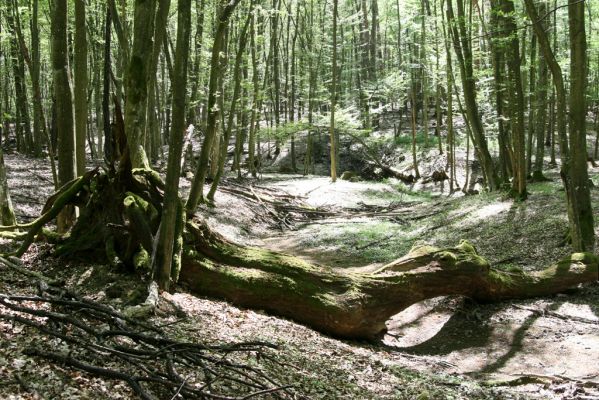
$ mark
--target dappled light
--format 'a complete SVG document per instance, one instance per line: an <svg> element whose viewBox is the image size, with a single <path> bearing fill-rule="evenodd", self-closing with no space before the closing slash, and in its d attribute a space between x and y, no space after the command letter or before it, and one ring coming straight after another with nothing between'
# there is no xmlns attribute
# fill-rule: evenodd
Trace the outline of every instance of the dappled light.
<svg viewBox="0 0 599 400"><path fill-rule="evenodd" d="M157 399L248 400L253 399L599 400L599 255L596 247L599 188L599 0L216 0L7 0L0 2L0 399Z"/></svg>

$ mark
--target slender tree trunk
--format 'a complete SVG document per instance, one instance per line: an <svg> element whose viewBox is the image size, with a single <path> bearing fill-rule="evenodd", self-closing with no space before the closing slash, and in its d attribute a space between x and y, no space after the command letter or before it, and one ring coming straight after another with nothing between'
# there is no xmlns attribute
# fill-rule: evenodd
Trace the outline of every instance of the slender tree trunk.
<svg viewBox="0 0 599 400"><path fill-rule="evenodd" d="M189 53L189 46L191 34L191 0L178 0L178 11L177 40L174 69L173 92L173 124L169 142L169 149L167 173L165 184L165 191L161 223L158 238L157 252L154 262L158 284L162 290L168 290L171 281L176 282L179 276L182 245L182 235L184 220L183 205L178 191L181 168L181 160L183 148L183 139L185 127L187 74Z"/></svg>
<svg viewBox="0 0 599 400"><path fill-rule="evenodd" d="M586 93L588 81L587 48L585 25L585 4L575 0L568 0L568 13L570 44L570 77L569 122L569 134L571 154L571 176L574 202L576 203L576 210L572 233L572 244L575 251L593 251L595 243L593 215L590 194L589 179L587 167L587 160L586 115L587 111L586 100Z"/></svg>
<svg viewBox="0 0 599 400"><path fill-rule="evenodd" d="M22 55L22 47L19 43L18 34L20 30L17 24L18 20L18 8L7 10L6 16L6 20L11 37L10 41L11 59L15 91L15 107L16 115L15 122L17 145L17 150L26 153L30 153L32 149L32 140L28 104L27 87L25 79L25 72L24 63Z"/></svg>
<svg viewBox="0 0 599 400"><path fill-rule="evenodd" d="M522 83L520 49L516 24L514 19L515 9L512 0L500 0L497 11L503 15L502 20L503 33L506 41L506 58L508 69L508 79L510 98L510 108L512 132L512 144L514 152L513 165L513 176L511 194L518 199L525 199L527 195L526 188L527 176L525 130L524 112L525 104Z"/></svg>
<svg viewBox="0 0 599 400"><path fill-rule="evenodd" d="M549 79L547 63L540 49L538 55L538 66L539 76L536 93L537 97L536 104L534 132L536 137L536 145L535 160L532 175L532 179L538 181L544 180L543 171L545 139L545 135L547 124L547 99ZM545 15L547 8L544 2L539 3L539 11L541 15ZM545 18L541 23L544 30L547 31L547 23Z"/></svg>
<svg viewBox="0 0 599 400"><path fill-rule="evenodd" d="M337 67L337 24L338 0L333 0L333 44L332 67L331 101L330 102L331 107L330 120L330 157L331 161L330 170L332 182L335 182L337 178L337 156L336 147L335 118L336 99Z"/></svg>
<svg viewBox="0 0 599 400"><path fill-rule="evenodd" d="M47 135L45 123L45 118L43 115L43 105L41 97L40 80L40 50L39 27L39 0L33 0L32 4L31 27L31 67L30 71L34 96L33 102L34 120L34 155L38 157L42 155L42 148L43 142L47 139Z"/></svg>
<svg viewBox="0 0 599 400"><path fill-rule="evenodd" d="M217 125L220 114L219 107L215 107L218 95L217 90L223 67L219 59L227 29L229 18L240 0L234 0L225 5L219 12L217 19L217 26L212 49L211 68L208 92L208 114L205 137L202 146L199 160L186 205L187 213L193 213L199 203L204 201L203 194L203 188L208 169L209 160L213 144L217 129Z"/></svg>
<svg viewBox="0 0 599 400"><path fill-rule="evenodd" d="M56 111L56 126L58 138L58 179L61 186L72 180L76 177L75 147L75 140L73 106L71 91L71 85L69 77L67 34L68 11L67 0L54 0L52 18L52 61L54 96ZM71 206L64 209L58 217L58 228L60 232L65 232L72 224L74 220L74 210Z"/></svg>
<svg viewBox="0 0 599 400"><path fill-rule="evenodd" d="M202 62L202 47L204 24L204 8L205 0L200 0L196 2L196 27L194 52L195 56L193 71L191 74L192 88L190 96L190 102L188 114L188 124L197 124L196 120L199 100L199 90L200 86L203 82L202 76L200 73L200 66Z"/></svg>
<svg viewBox="0 0 599 400"><path fill-rule="evenodd" d="M535 124L534 122L535 118L536 100L535 93L538 89L536 62L537 49L536 42L536 37L532 31L531 34L530 60L529 65L529 79L528 102L528 120L526 132L527 134L526 163L529 176L532 169L533 139L535 136Z"/></svg>
<svg viewBox="0 0 599 400"><path fill-rule="evenodd" d="M75 36L74 77L75 126L76 138L76 153L77 175L81 176L85 173L86 165L86 146L85 142L87 134L87 128L88 106L87 98L88 82L87 59L87 51L88 47L86 33L86 9L85 0L74 0L75 6Z"/></svg>
<svg viewBox="0 0 599 400"><path fill-rule="evenodd" d="M102 107L104 139L104 157L107 162L112 162L115 155L115 149L111 134L110 113L110 87L111 65L111 21L112 13L110 7L107 7L105 20L104 45L103 74Z"/></svg>
<svg viewBox="0 0 599 400"><path fill-rule="evenodd" d="M568 11L569 15L571 54L571 73L583 75L573 75L571 84L570 125L570 142L566 130L566 118L562 110L566 110L566 96L561 68L557 62L545 31L544 31L537 11L532 0L525 0L526 10L532 22L538 42L552 75L556 94L556 114L557 128L561 157L561 169L560 173L566 193L570 232L573 248L578 251L587 248L592 249L594 245L594 240L593 225L588 184L585 125L584 114L586 110L584 99L586 80L586 44L584 26L584 4L580 3L583 7L579 10L576 3L569 3ZM577 161L571 151L571 146L577 146L575 153Z"/></svg>
<svg viewBox="0 0 599 400"><path fill-rule="evenodd" d="M455 17L452 4L454 0L447 0L447 17L450 27L451 36L453 40L455 50L458 60L467 114L471 129L473 133L474 145L478 154L486 183L490 190L496 190L499 186L499 180L488 147L479 110L477 104L475 79L473 75L472 56L471 45L466 30L466 24L463 0L457 0L458 10L457 18Z"/></svg>
<svg viewBox="0 0 599 400"><path fill-rule="evenodd" d="M4 159L3 150L0 145L0 221L3 226L11 226L16 225L17 221L14 212L8 187L6 169Z"/></svg>
<svg viewBox="0 0 599 400"><path fill-rule="evenodd" d="M258 60L255 40L256 32L256 17L252 15L250 41L251 39L250 48L251 52L252 70L253 96L250 123L250 129L248 143L248 156L249 170L253 178L256 178L257 171L256 164L256 156L255 152L256 146L256 135L258 127L258 121L260 110L258 107L260 103L260 87L258 67Z"/></svg>
<svg viewBox="0 0 599 400"><path fill-rule="evenodd" d="M445 19L444 17L442 22L443 28L443 35L446 54L446 73L447 95L447 157L450 170L450 192L453 193L454 189L454 181L457 188L460 188L456 178L455 157L455 136L453 122L453 71L451 46L446 27ZM466 161L466 169L468 168L468 164ZM468 156L469 148L467 150L467 158ZM467 179L467 169L466 171L466 181Z"/></svg>
<svg viewBox="0 0 599 400"><path fill-rule="evenodd" d="M423 106L422 113L422 125L425 143L425 147L429 147L429 132L428 99L428 88L426 43L426 18L425 1L421 1L421 32L420 55L420 73L421 81L420 79Z"/></svg>
<svg viewBox="0 0 599 400"><path fill-rule="evenodd" d="M161 50L165 44L166 28L171 0L158 0L158 8L156 14L153 46L150 61L147 72L148 76L147 95L148 97L146 115L147 120L146 124L145 141L147 145L146 148L152 160L157 160L160 146L157 140L159 133L159 129L156 122L156 104L155 87L157 83L156 77L159 58Z"/></svg>
<svg viewBox="0 0 599 400"><path fill-rule="evenodd" d="M234 87L228 118L227 124L223 126L223 141L216 161L217 165L217 170L207 197L210 202L214 202L214 197L221 178L224 171L224 167L227 157L228 146L233 124L233 120L235 115L239 96L241 89L242 68L243 56L245 51L247 40L247 33L251 20L252 11L250 10L243 27L239 35L239 40L235 62L233 77Z"/></svg>

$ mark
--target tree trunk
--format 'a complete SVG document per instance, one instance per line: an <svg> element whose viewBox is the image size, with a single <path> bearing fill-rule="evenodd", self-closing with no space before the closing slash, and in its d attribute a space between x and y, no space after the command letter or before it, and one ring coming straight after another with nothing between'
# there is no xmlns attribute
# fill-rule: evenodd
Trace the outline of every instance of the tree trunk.
<svg viewBox="0 0 599 400"><path fill-rule="evenodd" d="M75 153L75 138L72 96L68 68L67 21L67 0L54 0L52 20L52 66L54 81L54 98L56 110L56 126L58 138L58 179L61 186L73 180L76 176ZM74 208L66 208L58 217L58 226L59 232L64 232L73 224L74 214Z"/></svg>
<svg viewBox="0 0 599 400"><path fill-rule="evenodd" d="M497 12L501 13L503 22L502 26L507 48L506 54L506 58L508 69L508 78L510 98L511 129L512 143L514 153L513 162L513 175L511 195L518 199L525 199L527 195L526 188L526 184L527 176L524 110L525 106L522 81L521 78L521 64L519 42L516 24L513 15L515 14L514 3L510 0L500 0Z"/></svg>
<svg viewBox="0 0 599 400"><path fill-rule="evenodd" d="M587 167L588 154L587 150L586 117L587 110L586 103L586 93L588 80L587 53L587 48L585 28L585 10L584 3L573 0L569 0L568 11L570 46L570 76L569 123L571 158L571 180L573 201L576 205L571 232L573 248L577 251L593 251L595 242L593 214L590 195L589 178Z"/></svg>
<svg viewBox="0 0 599 400"><path fill-rule="evenodd" d="M490 190L496 190L499 186L499 181L492 158L489 151L476 98L476 86L473 74L472 55L471 45L466 30L466 24L463 0L457 0L458 15L455 17L452 4L453 0L447 0L447 18L450 25L450 36L452 37L460 71L467 115L470 126L473 133L473 142L480 161L486 183Z"/></svg>
<svg viewBox="0 0 599 400"><path fill-rule="evenodd" d="M233 76L234 88L229 111L227 124L222 126L223 134L223 139L220 151L217 155L215 162L217 166L217 170L207 197L208 201L213 202L215 194L221 178L224 171L224 167L227 157L228 146L230 138L239 96L241 89L241 73L243 58L248 37L247 33L251 20L252 11L250 10L243 27L239 35L239 41L236 56ZM253 1L250 7L253 8Z"/></svg>
<svg viewBox="0 0 599 400"><path fill-rule="evenodd" d="M169 141L168 164L165 184L163 208L156 249L156 256L153 261L155 273L159 286L163 290L169 290L171 280L176 283L179 274L182 245L181 235L183 228L183 205L178 191L183 147L187 93L186 93L189 45L191 34L191 0L178 0L177 46L175 56L173 90L173 126ZM147 252L152 250L148 247Z"/></svg>
<svg viewBox="0 0 599 400"><path fill-rule="evenodd" d="M220 55L227 29L229 18L240 0L234 0L220 9L217 18L217 25L212 49L211 68L208 92L208 102L207 106L208 114L205 137L201 148L199 160L186 205L186 209L188 213L193 213L199 203L204 202L203 188L208 170L209 161L213 148L214 141L217 131L217 126L220 113L219 107L215 107L217 103L218 91L218 84L222 74L223 67L220 61Z"/></svg>
<svg viewBox="0 0 599 400"><path fill-rule="evenodd" d="M76 143L76 157L77 175L80 176L85 173L86 165L86 145L88 108L87 95L88 81L87 58L87 50L88 48L86 34L86 9L85 0L75 0L75 35L74 78L75 123Z"/></svg>
<svg viewBox="0 0 599 400"><path fill-rule="evenodd" d="M111 64L111 25L112 13L109 7L107 7L106 12L104 31L103 77L102 96L102 109L104 140L104 157L107 162L111 163L115 155L115 151L111 133L110 112L110 86Z"/></svg>
<svg viewBox="0 0 599 400"><path fill-rule="evenodd" d="M14 225L17 223L13 208L8 186L7 181L7 177L3 151L0 145L0 221L3 226L9 226Z"/></svg>
<svg viewBox="0 0 599 400"><path fill-rule="evenodd" d="M415 247L405 256L384 266L372 273L348 272L321 265L312 264L290 255L234 244L211 230L202 217L186 220L183 236L180 280L194 293L223 298L240 306L262 309L280 316L288 317L328 334L346 338L373 338L383 332L388 319L409 306L425 299L446 295L461 295L482 301L492 301L550 295L597 279L598 258L590 253L576 253L538 273L525 273L520 270L499 271L490 267L487 261L478 254L473 246L465 241L453 248L440 249L430 246ZM147 268L148 255L143 249L152 247L152 239L161 224L158 211L162 206L164 185L155 171L139 170L103 173L93 170L68 184L48 200L41 217L23 227L30 228L24 243L16 254L23 255L35 236L64 206L87 199L81 215L70 236L56 250L58 255L104 254L113 265ZM0 230L12 230L16 227L4 227ZM185 217L181 212L181 224Z"/></svg>
<svg viewBox="0 0 599 400"><path fill-rule="evenodd" d="M533 27L537 36L538 42L552 75L556 94L556 112L557 128L561 157L561 169L560 173L566 193L568 215L572 245L575 250L592 249L594 245L593 216L592 216L588 183L585 124L584 118L586 111L584 97L586 81L586 44L584 26L584 7L580 10L576 8L577 3L569 3L569 12L571 51L571 72L574 72L571 86L570 123L570 143L566 130L566 120L565 116L566 100L564 81L561 68L557 62L546 33L543 28L536 9L532 0L525 0L525 4L528 15L533 22ZM571 152L571 146L577 146L575 157Z"/></svg>
<svg viewBox="0 0 599 400"><path fill-rule="evenodd" d="M154 21L157 0L135 0L134 19L133 43L125 77L125 93L126 97L125 108L125 130L132 164L134 168L149 168L149 164L144 147L145 138L146 112L148 92L148 85L150 66L147 60L148 55L152 55L154 30Z"/></svg>
<svg viewBox="0 0 599 400"><path fill-rule="evenodd" d="M533 166L532 177L533 181L541 181L545 180L543 173L543 168L545 149L545 134L547 123L547 99L549 79L547 63L544 56L539 49L538 56L538 65L539 77L536 90L536 97L535 124L534 129L536 140L536 144L535 161ZM545 15L547 7L545 3L539 3L539 10L541 15ZM546 31L547 26L546 19L541 20L542 28Z"/></svg>
<svg viewBox="0 0 599 400"><path fill-rule="evenodd" d="M336 147L335 118L336 99L337 65L337 22L338 2L337 0L333 0L333 40L332 49L333 49L331 74L332 73L331 95L330 107L331 105L330 118L330 173L332 182L335 182L337 178L337 156Z"/></svg>
<svg viewBox="0 0 599 400"><path fill-rule="evenodd" d="M31 37L31 67L30 71L34 96L33 102L34 120L34 154L39 157L42 153L42 146L44 141L48 138L46 130L45 118L43 114L43 106L41 98L40 79L40 58L39 19L39 0L33 0L32 4ZM39 96L35 94L38 92Z"/></svg>

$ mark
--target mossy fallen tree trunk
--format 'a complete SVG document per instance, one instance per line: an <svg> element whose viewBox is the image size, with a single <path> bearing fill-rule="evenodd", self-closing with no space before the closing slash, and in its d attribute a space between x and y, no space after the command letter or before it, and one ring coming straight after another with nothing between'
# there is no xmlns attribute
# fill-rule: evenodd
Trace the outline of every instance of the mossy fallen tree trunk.
<svg viewBox="0 0 599 400"><path fill-rule="evenodd" d="M428 246L415 248L407 255L370 274L339 271L328 267L308 263L294 256L233 244L214 232L201 220L197 219L188 223L180 279L195 293L223 298L243 307L263 309L277 315L288 317L325 333L344 338L374 338L385 330L385 323L389 318L413 304L425 299L445 295L464 295L479 301L488 302L553 294L597 279L598 258L586 252L575 254L536 274L528 274L521 271L503 272L491 268L486 260L478 255L474 247L465 241L453 248L439 249Z"/></svg>
<svg viewBox="0 0 599 400"><path fill-rule="evenodd" d="M385 323L390 317L418 301L444 295L462 295L486 302L553 294L597 279L598 258L590 253L575 254L538 273L530 274L519 271L503 272L493 269L467 241L447 250L427 246L415 248L407 255L369 274L343 271L306 262L294 256L234 244L210 229L200 215L186 220L181 213L181 225L186 227L176 241L182 248L182 255L173 257L172 280L182 282L194 293L222 298L244 307L264 309L276 315L285 316L331 335L348 338L373 338L385 330ZM95 170L72 182L49 200L41 217L31 224L2 227L0 231L28 229L24 243L15 254L19 255L26 250L32 239L66 204L81 206L81 215L69 234L55 249L62 256L78 255L96 258L101 255L116 268L130 267L142 274L152 274L150 257L159 227L162 208L163 186L159 176L153 171L103 172Z"/></svg>

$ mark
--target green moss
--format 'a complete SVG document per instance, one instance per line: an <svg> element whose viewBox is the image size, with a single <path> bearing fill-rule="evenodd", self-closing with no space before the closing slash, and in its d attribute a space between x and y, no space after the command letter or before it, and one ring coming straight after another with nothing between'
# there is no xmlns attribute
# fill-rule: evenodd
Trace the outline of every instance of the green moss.
<svg viewBox="0 0 599 400"><path fill-rule="evenodd" d="M413 258L431 255L431 254L436 252L440 250L437 247L429 245L415 244L410 250L408 254L409 257Z"/></svg>
<svg viewBox="0 0 599 400"><path fill-rule="evenodd" d="M135 204L144 212L149 219L153 221L158 218L158 212L154 206L150 203L139 196L131 192L126 192L126 196L124 200L124 204L127 208Z"/></svg>
<svg viewBox="0 0 599 400"><path fill-rule="evenodd" d="M506 273L492 269L492 270L489 271L489 280L492 282L497 282L497 284L502 285L509 287L513 285L514 281L513 277Z"/></svg>
<svg viewBox="0 0 599 400"><path fill-rule="evenodd" d="M461 240L459 246L458 244L457 249L466 253L477 255L478 253L475 248L473 244L466 240Z"/></svg>
<svg viewBox="0 0 599 400"><path fill-rule="evenodd" d="M524 274L524 271L518 266L510 264L505 269L506 272L513 274Z"/></svg>
<svg viewBox="0 0 599 400"><path fill-rule="evenodd" d="M456 254L450 251L441 251L436 254L435 253L435 258L440 261L447 265L447 264L451 265L455 265L455 264L458 260L458 258Z"/></svg>
<svg viewBox="0 0 599 400"><path fill-rule="evenodd" d="M134 266L137 271L148 272L150 271L150 262L151 262L149 253L142 247L141 247L139 251L135 254L133 258Z"/></svg>
<svg viewBox="0 0 599 400"><path fill-rule="evenodd" d="M580 262L586 264L598 264L599 259L596 255L586 252L588 253L573 253L569 259L573 262Z"/></svg>

